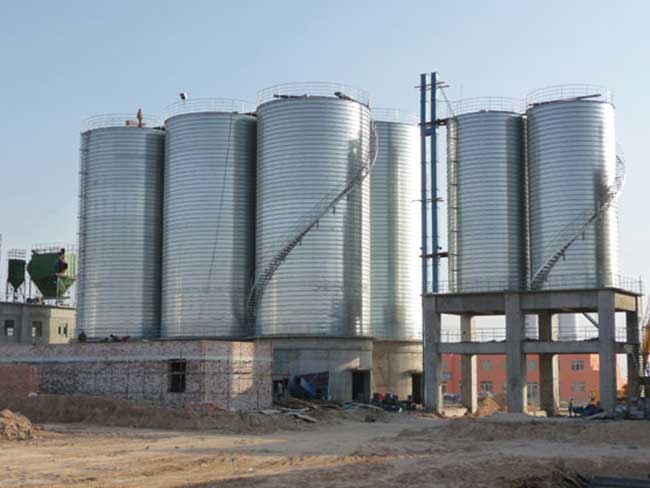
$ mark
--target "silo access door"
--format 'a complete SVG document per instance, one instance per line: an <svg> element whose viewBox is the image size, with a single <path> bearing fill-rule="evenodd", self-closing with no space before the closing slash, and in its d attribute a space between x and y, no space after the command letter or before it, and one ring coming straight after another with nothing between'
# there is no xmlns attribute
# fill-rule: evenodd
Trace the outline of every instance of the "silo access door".
<svg viewBox="0 0 650 488"><path fill-rule="evenodd" d="M356 402L368 402L370 399L370 371L352 371L352 400Z"/></svg>

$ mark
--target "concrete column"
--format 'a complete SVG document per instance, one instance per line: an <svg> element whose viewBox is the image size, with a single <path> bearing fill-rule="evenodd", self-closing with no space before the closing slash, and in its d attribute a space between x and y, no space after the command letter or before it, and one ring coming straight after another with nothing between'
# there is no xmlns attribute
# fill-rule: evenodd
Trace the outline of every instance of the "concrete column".
<svg viewBox="0 0 650 488"><path fill-rule="evenodd" d="M548 416L558 415L559 409L559 363L557 354L539 354L540 381L540 408L546 411ZM553 330L553 325L552 314L546 312L539 314L539 340L547 342L557 341L558 337L558 332Z"/></svg>
<svg viewBox="0 0 650 488"><path fill-rule="evenodd" d="M527 399L526 394L527 372L526 356L523 350L523 343L525 339L525 323L523 314L520 305L520 295L515 293L505 295L506 329L506 339L507 389L508 413L523 413L526 411Z"/></svg>
<svg viewBox="0 0 650 488"><path fill-rule="evenodd" d="M636 297L636 306L637 310L633 312L626 312L626 343L632 347L633 354L627 354L628 396L628 404L634 398L638 398L640 395L639 385L640 387L640 365L641 361L640 354L640 342L639 305L639 299Z"/></svg>
<svg viewBox="0 0 650 488"><path fill-rule="evenodd" d="M423 341L423 366L424 406L425 410L431 412L442 413L443 409L443 399L441 378L442 360L442 356L439 351L439 344L441 336L441 314L437 312L435 300L434 296L423 297L424 322Z"/></svg>
<svg viewBox="0 0 650 488"><path fill-rule="evenodd" d="M477 355L461 355L461 391L462 403L470 413L474 413L478 410L477 395ZM475 338L475 322L471 315L467 314L463 314L460 318L461 332L461 342L472 342Z"/></svg>
<svg viewBox="0 0 650 488"><path fill-rule="evenodd" d="M15 326L14 333L17 337L17 341L20 343L31 344L32 340L31 335L31 310L27 310L31 307L24 306L20 307L20 311L21 310L19 322Z"/></svg>
<svg viewBox="0 0 650 488"><path fill-rule="evenodd" d="M608 290L598 291L598 310L599 338L598 342L599 352L600 384L600 396L601 406L607 413L614 410L616 403L616 365L615 342L615 295L613 291Z"/></svg>

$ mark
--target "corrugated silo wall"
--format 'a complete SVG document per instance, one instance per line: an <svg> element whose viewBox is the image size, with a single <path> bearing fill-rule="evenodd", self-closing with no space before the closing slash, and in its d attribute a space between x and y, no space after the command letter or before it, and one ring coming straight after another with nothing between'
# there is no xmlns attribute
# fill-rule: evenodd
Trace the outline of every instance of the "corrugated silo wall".
<svg viewBox="0 0 650 488"><path fill-rule="evenodd" d="M136 337L155 337L159 334L160 316L160 265L162 173L164 149L164 132L156 129L129 127L108 127L85 131L81 137L81 153L79 227L79 269L77 291L77 329L91 338L105 337L111 334Z"/></svg>
<svg viewBox="0 0 650 488"><path fill-rule="evenodd" d="M420 272L420 228L414 212L419 212L419 130L416 125L400 122L392 122L377 120L376 127L378 146L377 157L370 176L371 252L371 333L374 338L401 340L420 340L422 336L421 329L422 318L419 286Z"/></svg>
<svg viewBox="0 0 650 488"><path fill-rule="evenodd" d="M254 190L256 120L254 116L225 112L199 112L175 115L166 120L166 159L165 163L162 304L162 337L215 337L234 338L247 336L250 332L247 328L246 304L252 271L251 249Z"/></svg>
<svg viewBox="0 0 650 488"><path fill-rule="evenodd" d="M521 290L525 286L527 267L526 224L524 174L525 167L524 148L524 125L522 116L518 113L494 111L483 111L461 114L448 120L448 224L449 270L450 292Z"/></svg>
<svg viewBox="0 0 650 488"><path fill-rule="evenodd" d="M351 100L322 96L313 96L270 101L258 106L257 226L256 231L256 273L265 269L285 244L295 237L319 211L352 180L369 158L370 116L367 106ZM367 178L362 184L356 187L302 239L302 243L293 249L271 279L258 305L256 321L256 335L369 336L370 260L369 182Z"/></svg>
<svg viewBox="0 0 650 488"><path fill-rule="evenodd" d="M541 102L527 110L527 127L530 223L531 270L534 274L576 231L592 214L614 181L616 169L614 107L609 103L590 100ZM551 270L542 288L590 288L614 285L618 272L618 240L617 207L615 202L607 209L602 217L584 231L583 236L576 240Z"/></svg>

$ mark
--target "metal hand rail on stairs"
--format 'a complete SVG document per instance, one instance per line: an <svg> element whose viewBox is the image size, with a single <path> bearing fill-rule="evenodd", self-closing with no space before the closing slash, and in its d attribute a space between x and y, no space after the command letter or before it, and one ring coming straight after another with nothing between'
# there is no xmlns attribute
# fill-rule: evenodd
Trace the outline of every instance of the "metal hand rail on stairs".
<svg viewBox="0 0 650 488"><path fill-rule="evenodd" d="M377 138L374 121L371 121L370 130L370 139L368 157L355 176L344 185L342 189L337 189L323 198L318 204L314 213L305 219L306 223L282 246L278 252L255 278L248 297L247 308L250 323L253 324L256 318L258 305L268 284L277 270L295 247L300 244L304 236L311 230L318 225L320 219L334 209L337 203L350 193L355 187L361 185L371 171L377 157Z"/></svg>
<svg viewBox="0 0 650 488"><path fill-rule="evenodd" d="M553 254L549 256L542 266L537 269L529 283L530 290L536 290L540 288L546 280L550 272L559 259L564 256L568 248L583 235L587 228L604 214L619 195L624 184L625 178L625 164L622 156L617 153L616 160L616 174L613 184L608 188L602 201L595 210L586 216L582 215L567 225L560 233L558 246ZM570 238L566 238L567 234Z"/></svg>

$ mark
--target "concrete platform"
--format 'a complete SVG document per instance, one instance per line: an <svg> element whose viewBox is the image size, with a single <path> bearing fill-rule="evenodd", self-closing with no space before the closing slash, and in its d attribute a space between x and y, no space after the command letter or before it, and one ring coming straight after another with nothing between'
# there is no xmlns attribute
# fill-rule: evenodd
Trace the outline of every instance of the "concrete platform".
<svg viewBox="0 0 650 488"><path fill-rule="evenodd" d="M557 413L559 401L557 354L598 354L600 359L600 387L601 407L609 412L616 406L616 354L626 353L626 346L638 347L640 340L639 318L640 310L639 294L621 289L606 288L602 289L581 289L526 292L503 292L432 294L423 296L424 326L423 367L424 375L424 403L427 410L441 412L443 401L441 376L442 354L453 353L463 355L461 371L463 390L463 404L471 411L476 411L476 354L499 354L506 355L508 412L519 413L526 411L526 354L540 354L540 399L542 408L551 416ZM597 340L559 342L552 326L552 316L558 313L598 313L598 336ZM479 342L475 340L475 316L505 315L506 329L506 340L498 342ZM447 343L442 341L441 314L459 315L461 320L461 343ZM533 314L539 317L539 340L526 340L524 316ZM637 392L639 384L638 362L628 354L628 383L630 392ZM615 342L615 315L618 311L626 314L626 342Z"/></svg>
<svg viewBox="0 0 650 488"><path fill-rule="evenodd" d="M280 336L257 339L263 343L269 343L273 353L273 380L278 381L298 376L322 373L328 373L330 398L341 401L369 400L373 393L393 393L404 399L413 392L414 374L419 387L422 369L422 344L418 341L405 341L375 340L371 338L337 337Z"/></svg>

